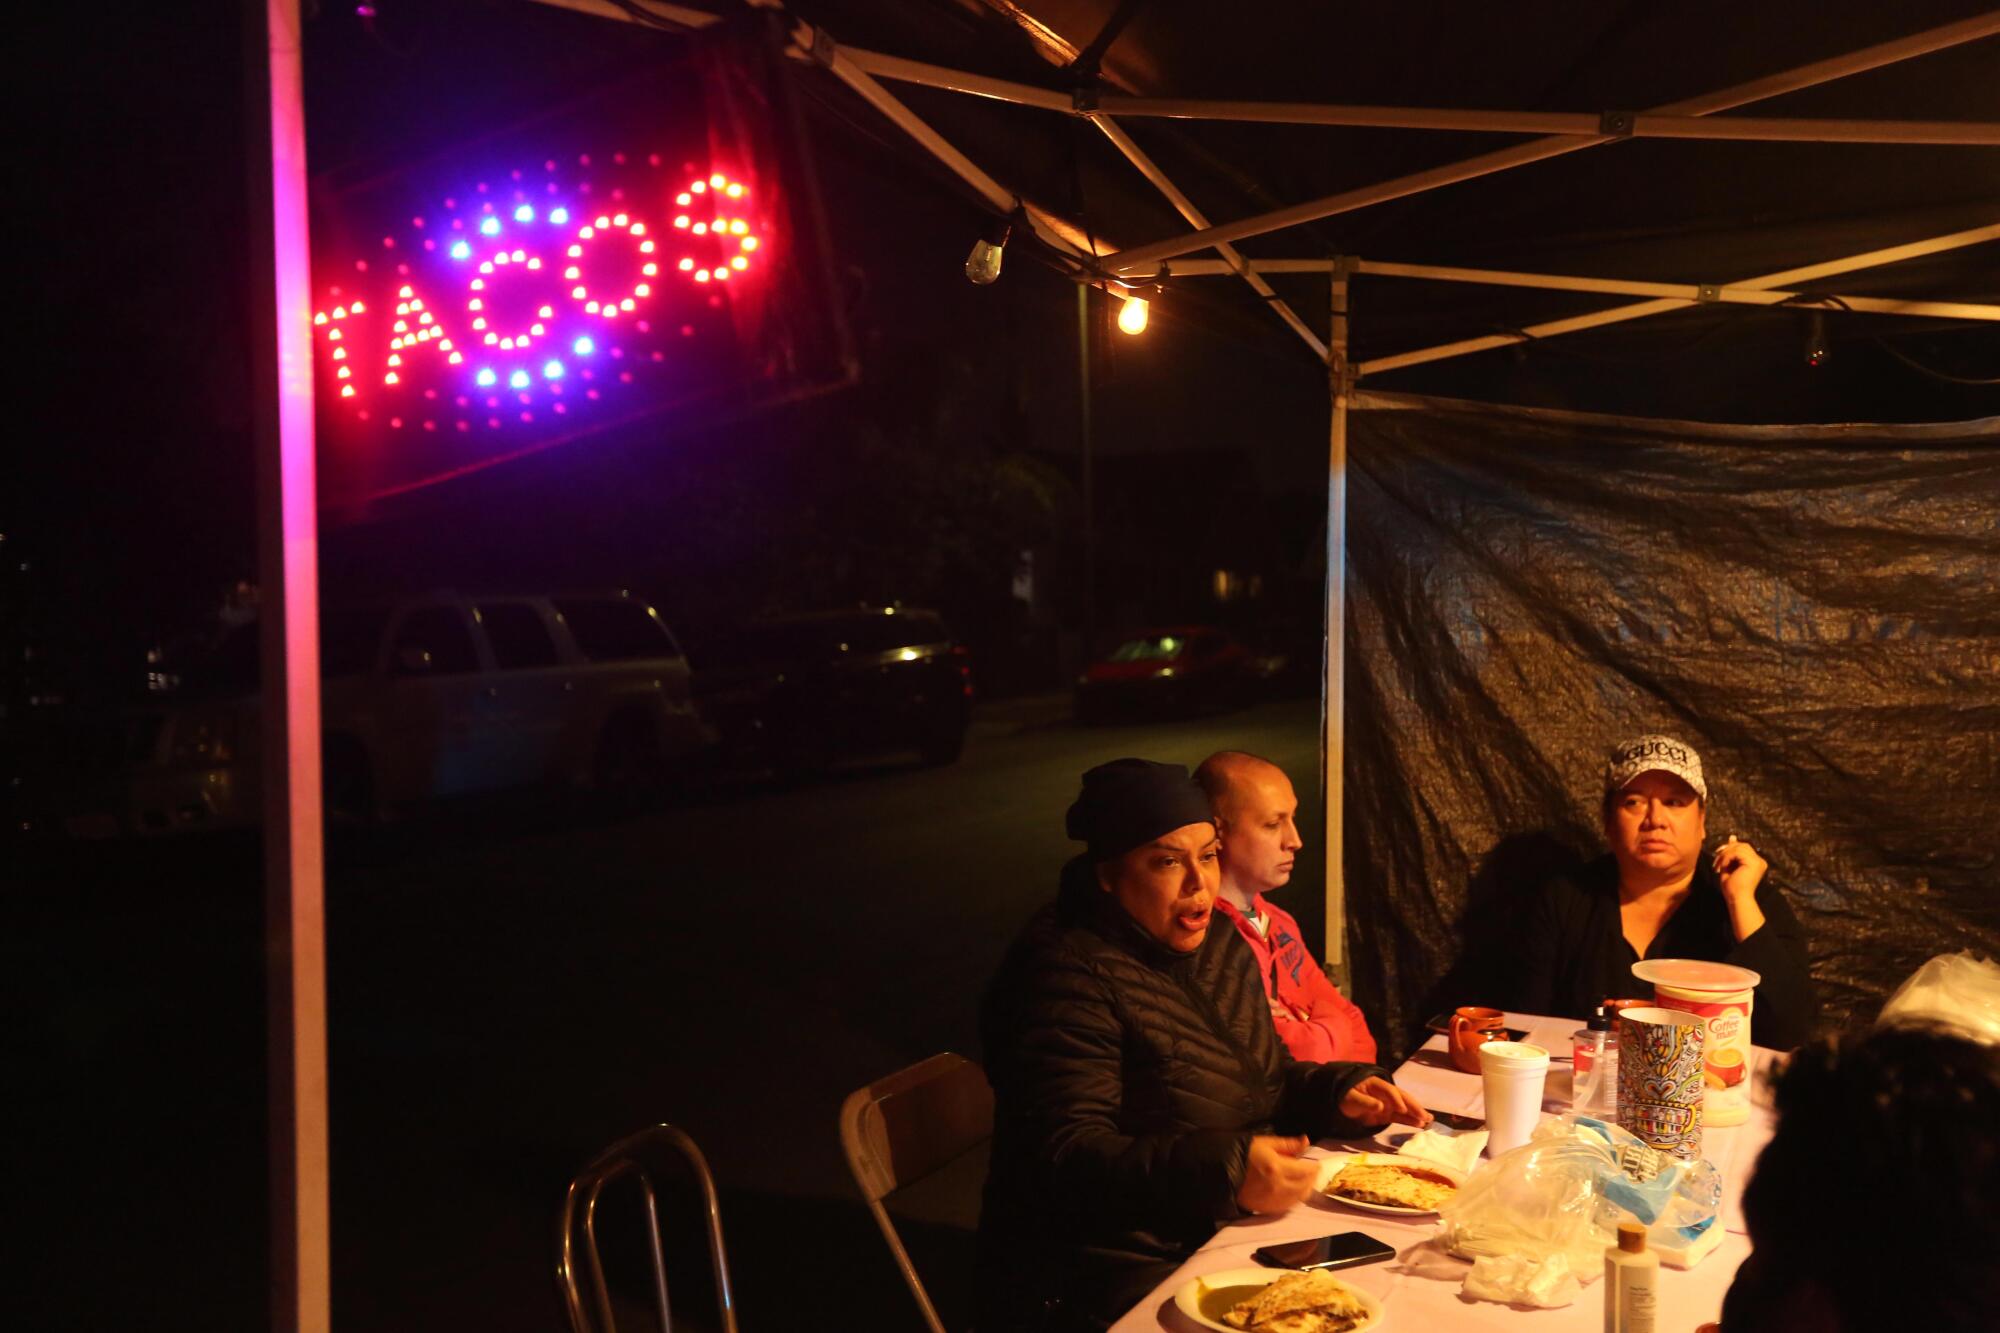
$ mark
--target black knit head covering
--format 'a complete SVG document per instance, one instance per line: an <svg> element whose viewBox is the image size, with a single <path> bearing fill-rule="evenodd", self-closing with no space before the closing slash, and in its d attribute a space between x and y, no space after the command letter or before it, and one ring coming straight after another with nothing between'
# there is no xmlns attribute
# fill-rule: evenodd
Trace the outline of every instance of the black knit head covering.
<svg viewBox="0 0 2000 1333"><path fill-rule="evenodd" d="M1066 814L1066 833L1071 839L1085 842L1092 861L1107 861L1175 829L1198 823L1214 822L1207 795L1183 766L1125 757L1096 767L1083 774L1081 792Z"/></svg>

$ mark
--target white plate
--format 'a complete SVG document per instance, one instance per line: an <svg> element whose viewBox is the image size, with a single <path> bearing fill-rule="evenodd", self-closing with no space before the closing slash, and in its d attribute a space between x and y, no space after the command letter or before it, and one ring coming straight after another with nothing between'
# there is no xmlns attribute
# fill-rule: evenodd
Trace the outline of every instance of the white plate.
<svg viewBox="0 0 2000 1333"><path fill-rule="evenodd" d="M1322 1160L1318 1188L1321 1195L1329 1201L1349 1208L1391 1216L1416 1217L1435 1216L1436 1210L1387 1205L1361 1201L1327 1192L1329 1185L1343 1167L1353 1164L1417 1167L1448 1180L1456 1187L1462 1188L1465 1182L1465 1173L1453 1167L1424 1158L1398 1154L1336 1153Z"/></svg>
<svg viewBox="0 0 2000 1333"><path fill-rule="evenodd" d="M1190 1280L1176 1291L1173 1302L1181 1312L1201 1327L1227 1333L1241 1333L1229 1325L1202 1315L1199 1299L1206 1291L1237 1286L1265 1287L1290 1270L1257 1267L1225 1270ZM1384 1309L1378 1298L1351 1283L1346 1284L1367 1311L1362 1322L1355 1326L1356 1333L1376 1326L1383 1319Z"/></svg>

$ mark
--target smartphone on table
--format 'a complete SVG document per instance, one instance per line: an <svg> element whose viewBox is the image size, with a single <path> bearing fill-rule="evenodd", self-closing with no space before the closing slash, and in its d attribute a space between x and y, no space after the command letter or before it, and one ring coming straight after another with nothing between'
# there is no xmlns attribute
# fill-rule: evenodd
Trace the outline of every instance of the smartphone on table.
<svg viewBox="0 0 2000 1333"><path fill-rule="evenodd" d="M1394 1257L1394 1247L1362 1232L1350 1231L1333 1235L1262 1247L1255 1251L1253 1257L1266 1266L1298 1270L1334 1270L1363 1265Z"/></svg>

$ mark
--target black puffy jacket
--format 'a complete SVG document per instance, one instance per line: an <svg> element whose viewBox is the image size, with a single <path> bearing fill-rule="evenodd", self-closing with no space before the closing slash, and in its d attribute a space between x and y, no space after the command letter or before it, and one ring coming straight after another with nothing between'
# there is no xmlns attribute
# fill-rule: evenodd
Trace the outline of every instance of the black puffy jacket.
<svg viewBox="0 0 2000 1333"><path fill-rule="evenodd" d="M980 1333L1027 1328L1102 1327L1144 1296L1241 1209L1235 1202L1251 1137L1262 1132L1340 1138L1370 1132L1339 1114L1339 1101L1374 1065L1296 1063L1277 1037L1251 954L1235 930L1212 927L1199 950L1181 955L1152 939L1097 884L1092 866L1081 856L1064 867L1061 890L1016 939L985 997L981 1018L986 1068L996 1095L996 1123L980 1228Z"/></svg>

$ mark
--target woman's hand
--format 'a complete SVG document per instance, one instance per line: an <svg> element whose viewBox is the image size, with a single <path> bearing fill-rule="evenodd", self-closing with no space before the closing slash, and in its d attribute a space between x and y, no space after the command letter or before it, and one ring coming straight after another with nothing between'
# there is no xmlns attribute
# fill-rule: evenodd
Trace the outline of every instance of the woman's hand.
<svg viewBox="0 0 2000 1333"><path fill-rule="evenodd" d="M1733 933L1739 942L1747 939L1765 924L1765 915L1756 903L1756 891L1768 871L1768 864L1749 843L1738 840L1733 833L1713 854L1713 865L1730 915Z"/></svg>
<svg viewBox="0 0 2000 1333"><path fill-rule="evenodd" d="M1340 1104L1340 1112L1349 1119L1365 1124L1401 1123L1423 1128L1434 1119L1414 1098L1386 1079L1372 1076L1363 1080L1347 1092Z"/></svg>
<svg viewBox="0 0 2000 1333"><path fill-rule="evenodd" d="M1715 851L1713 861L1725 898L1752 897L1768 871L1768 864L1749 843L1738 840L1733 833Z"/></svg>
<svg viewBox="0 0 2000 1333"><path fill-rule="evenodd" d="M1318 1162L1302 1157L1310 1142L1305 1136L1285 1138L1259 1134L1251 1139L1247 1156L1245 1174L1236 1196L1237 1203L1249 1213L1282 1213L1307 1198L1317 1181Z"/></svg>

